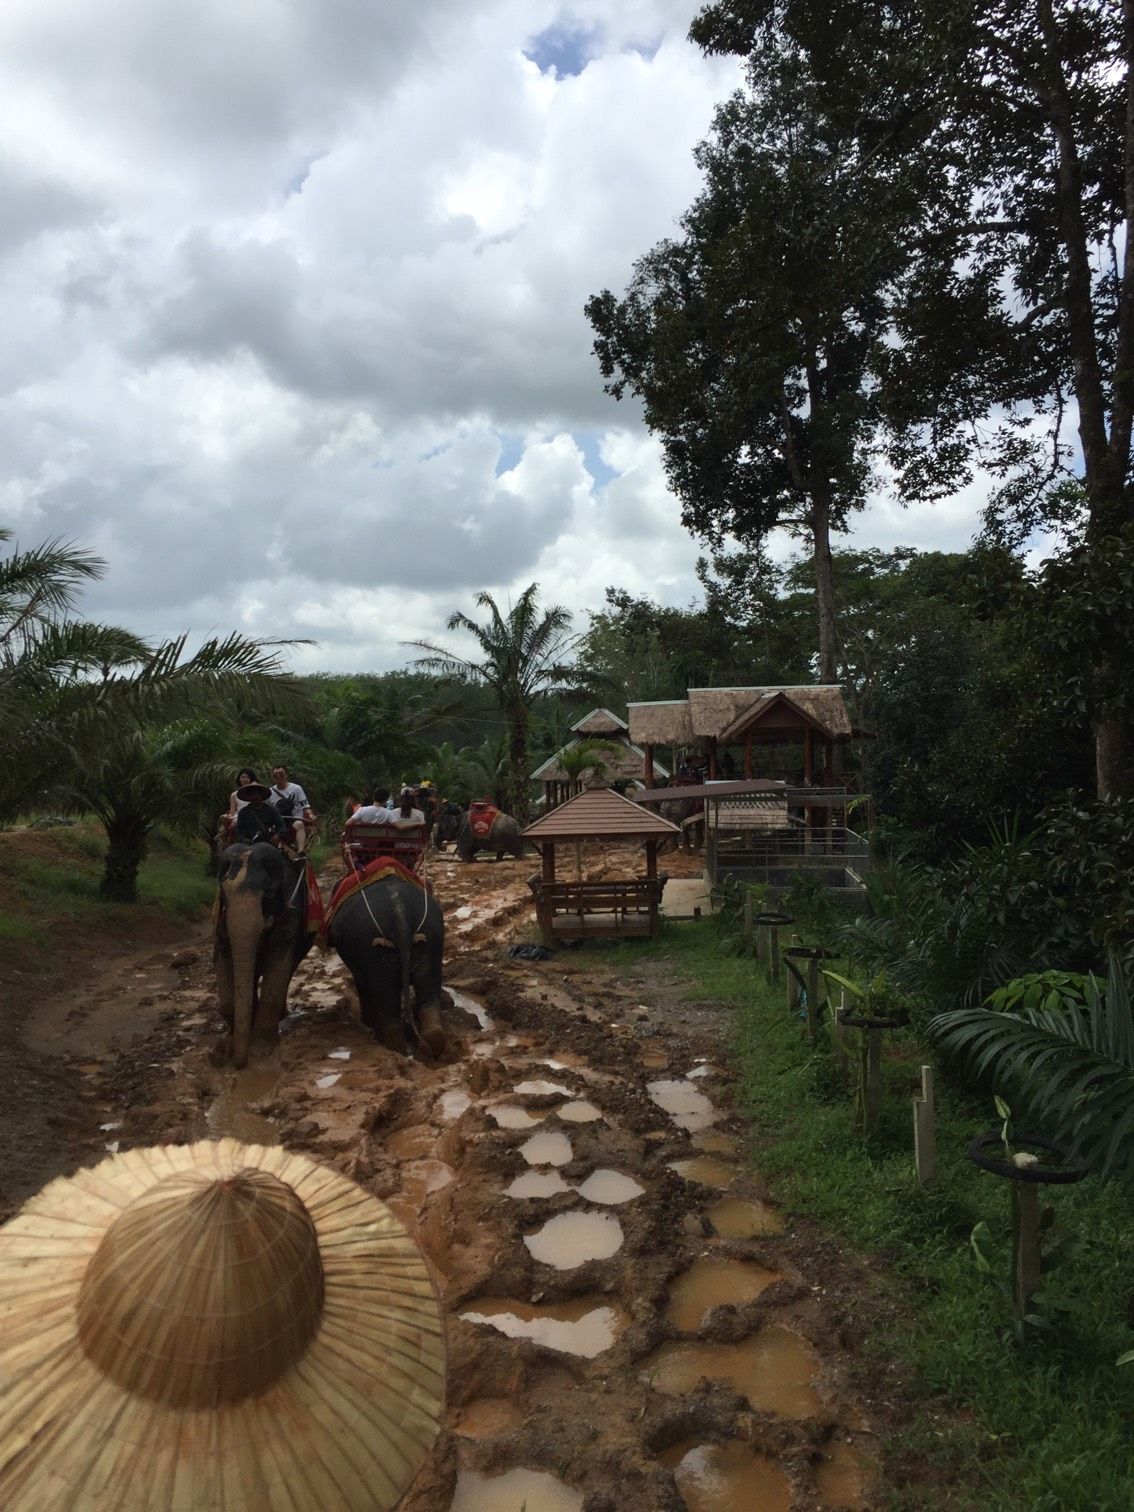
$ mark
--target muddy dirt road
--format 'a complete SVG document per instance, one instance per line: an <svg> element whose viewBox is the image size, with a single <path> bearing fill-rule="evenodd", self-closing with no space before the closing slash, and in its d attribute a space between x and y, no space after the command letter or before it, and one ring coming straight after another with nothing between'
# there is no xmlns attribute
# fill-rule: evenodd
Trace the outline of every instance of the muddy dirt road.
<svg viewBox="0 0 1134 1512"><path fill-rule="evenodd" d="M69 1103L63 1124L46 1133L39 1093L22 1154L9 1141L9 1201L105 1149L223 1135L296 1147L343 1170L389 1203L417 1235L432 1263L449 1317L449 1426L405 1501L406 1512L806 1512L870 1507L877 1454L853 1361L862 1326L862 1278L831 1246L775 1210L747 1167L725 1059L726 1022L715 1005L693 1003L651 962L628 977L561 953L541 964L507 959L506 942L531 924L526 864L437 861L430 872L447 917L446 978L451 1055L440 1065L406 1061L379 1047L359 1025L350 981L336 957L313 951L297 975L277 1057L237 1074L223 1066L204 928L170 948L121 951L84 978L80 968L32 1003L21 1033L57 1100ZM613 854L588 859L591 876L620 865Z"/></svg>

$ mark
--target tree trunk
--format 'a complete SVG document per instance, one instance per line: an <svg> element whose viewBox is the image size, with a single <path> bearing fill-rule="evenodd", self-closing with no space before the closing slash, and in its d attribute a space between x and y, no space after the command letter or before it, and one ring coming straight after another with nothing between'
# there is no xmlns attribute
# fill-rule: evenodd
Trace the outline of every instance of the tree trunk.
<svg viewBox="0 0 1134 1512"><path fill-rule="evenodd" d="M1105 718L1097 721L1094 728L1096 759L1096 774L1097 794L1099 798L1123 796L1127 792L1128 774L1126 728L1121 719Z"/></svg>
<svg viewBox="0 0 1134 1512"><path fill-rule="evenodd" d="M511 792L508 810L523 828L528 822L530 805L528 795L528 717L526 707L512 711L509 722L510 727L509 776Z"/></svg>
<svg viewBox="0 0 1134 1512"><path fill-rule="evenodd" d="M812 526L819 636L819 683L833 684L838 682L837 652L838 648L830 534L831 499L828 485L813 477L811 490L812 506Z"/></svg>
<svg viewBox="0 0 1134 1512"><path fill-rule="evenodd" d="M140 866L145 857L147 845L146 825L134 819L116 817L106 824L108 847L103 876L99 888L99 897L108 901L133 904L137 901L137 877Z"/></svg>

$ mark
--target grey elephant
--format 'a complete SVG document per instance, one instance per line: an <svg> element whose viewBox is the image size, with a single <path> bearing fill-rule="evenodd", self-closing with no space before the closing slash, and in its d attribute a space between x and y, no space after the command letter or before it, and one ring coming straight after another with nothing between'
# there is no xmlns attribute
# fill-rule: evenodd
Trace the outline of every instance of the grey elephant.
<svg viewBox="0 0 1134 1512"><path fill-rule="evenodd" d="M388 874L362 886L334 906L328 929L328 941L349 968L358 992L362 1021L386 1047L405 1055L419 1041L434 1057L444 1052L446 1040L441 1021L441 997L444 921L438 902L419 885Z"/></svg>
<svg viewBox="0 0 1134 1512"><path fill-rule="evenodd" d="M218 865L219 903L214 933L214 965L219 1008L232 1032L232 1063L239 1069L247 1064L252 1039L268 1045L277 1042L279 1022L287 1011L287 994L295 968L310 948L312 937L306 926L306 868L272 844L237 842L224 849Z"/></svg>
<svg viewBox="0 0 1134 1512"><path fill-rule="evenodd" d="M465 814L456 842L457 853L462 861L471 861L478 850L494 851L499 861L506 852L517 859L523 859L524 846L519 825L513 817L498 811L487 834L477 834L469 815Z"/></svg>
<svg viewBox="0 0 1134 1512"><path fill-rule="evenodd" d="M703 814L704 805L702 800L695 798L666 800L658 806L658 811L662 817L677 825L682 830L681 839L673 841L674 847L691 850L699 841L691 829L685 827L685 821L695 815ZM662 847L669 842L663 840Z"/></svg>

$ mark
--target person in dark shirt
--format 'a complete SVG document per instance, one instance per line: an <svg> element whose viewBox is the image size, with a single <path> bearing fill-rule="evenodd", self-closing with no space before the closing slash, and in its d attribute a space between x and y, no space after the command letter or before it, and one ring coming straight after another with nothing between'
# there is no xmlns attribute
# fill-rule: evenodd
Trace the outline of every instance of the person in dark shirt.
<svg viewBox="0 0 1134 1512"><path fill-rule="evenodd" d="M270 789L263 784L251 783L237 789L237 797L246 803L237 814L234 839L248 843L259 841L271 842L275 837L290 839L291 826L281 815L270 799Z"/></svg>

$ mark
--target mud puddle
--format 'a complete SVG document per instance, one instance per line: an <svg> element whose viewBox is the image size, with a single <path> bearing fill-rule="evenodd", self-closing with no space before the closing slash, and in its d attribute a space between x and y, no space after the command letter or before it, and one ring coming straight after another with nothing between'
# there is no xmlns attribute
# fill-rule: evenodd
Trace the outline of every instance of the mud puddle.
<svg viewBox="0 0 1134 1512"><path fill-rule="evenodd" d="M558 1132L548 1131L534 1135L519 1147L519 1153L528 1164L535 1166L547 1165L560 1166L568 1164L574 1158L571 1143L566 1135Z"/></svg>
<svg viewBox="0 0 1134 1512"><path fill-rule="evenodd" d="M792 1497L791 1482L775 1462L736 1441L723 1445L694 1443L686 1441L671 1447L660 1455L662 1463L673 1469L675 1481L688 1512L790 1512Z"/></svg>
<svg viewBox="0 0 1134 1512"><path fill-rule="evenodd" d="M746 1239L782 1233L786 1227L783 1217L776 1209L757 1199L730 1197L717 1202L707 1210L707 1217L715 1233L722 1238Z"/></svg>
<svg viewBox="0 0 1134 1512"><path fill-rule="evenodd" d="M595 1212L567 1212L553 1217L534 1233L523 1236L523 1242L535 1260L558 1270L572 1270L592 1260L609 1259L622 1247L624 1234L618 1219L607 1213Z"/></svg>
<svg viewBox="0 0 1134 1512"><path fill-rule="evenodd" d="M623 1311L600 1298L591 1297L565 1303L536 1306L513 1300L479 1298L467 1303L459 1315L465 1321L489 1325L511 1338L525 1338L552 1350L586 1359L592 1359L609 1349L628 1324L629 1318Z"/></svg>
<svg viewBox="0 0 1134 1512"><path fill-rule="evenodd" d="M450 1512L582 1512L583 1494L573 1490L548 1473L518 1469L494 1476L481 1475L471 1471L462 1471L458 1477L456 1492Z"/></svg>
<svg viewBox="0 0 1134 1512"><path fill-rule="evenodd" d="M740 1306L755 1299L770 1285L781 1278L779 1274L754 1263L726 1258L707 1257L697 1261L675 1281L671 1288L666 1316L676 1330L683 1333L695 1333L700 1329L709 1310L720 1305Z"/></svg>
<svg viewBox="0 0 1134 1512"><path fill-rule="evenodd" d="M279 1142L279 1127L270 1118L255 1110L255 1105L270 1100L278 1089L281 1079L279 1067L274 1066L227 1072L222 1089L206 1112L205 1119L210 1137L218 1139L228 1137L255 1144L275 1144Z"/></svg>
<svg viewBox="0 0 1134 1512"><path fill-rule="evenodd" d="M752 1407L791 1419L806 1419L819 1413L824 1405L813 1383L820 1363L812 1348L793 1331L772 1325L738 1344L732 1345L681 1342L664 1345L644 1362L643 1377L657 1390L682 1396L692 1391L702 1378L726 1382L747 1398Z"/></svg>
<svg viewBox="0 0 1134 1512"><path fill-rule="evenodd" d="M647 1083L647 1091L656 1105L669 1115L677 1126L691 1133L707 1129L717 1120L718 1114L711 1100L686 1079L663 1079Z"/></svg>

